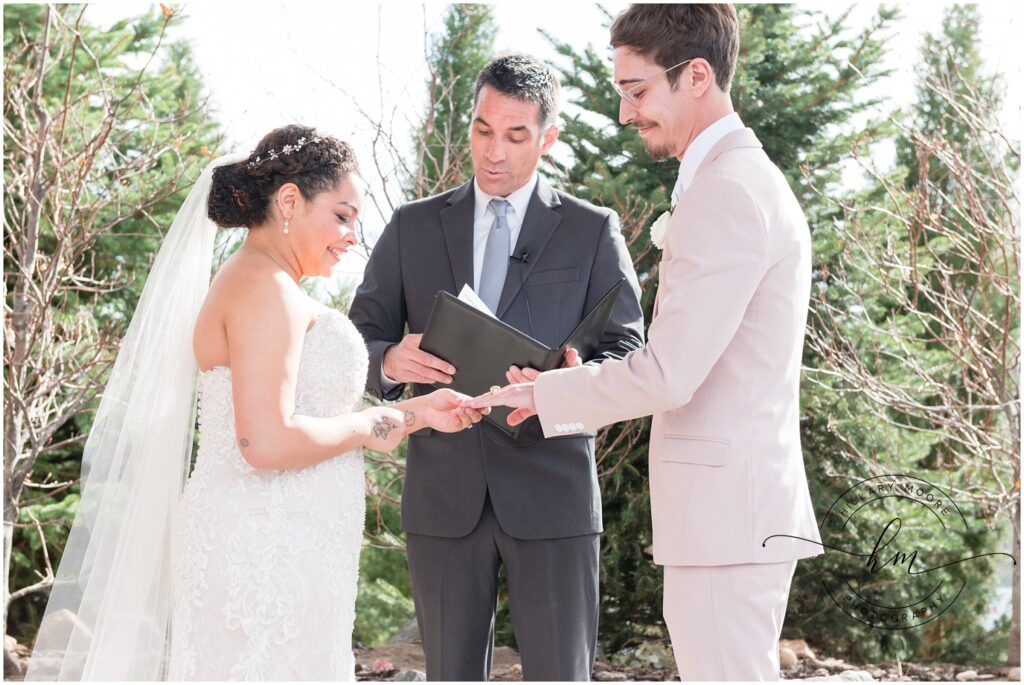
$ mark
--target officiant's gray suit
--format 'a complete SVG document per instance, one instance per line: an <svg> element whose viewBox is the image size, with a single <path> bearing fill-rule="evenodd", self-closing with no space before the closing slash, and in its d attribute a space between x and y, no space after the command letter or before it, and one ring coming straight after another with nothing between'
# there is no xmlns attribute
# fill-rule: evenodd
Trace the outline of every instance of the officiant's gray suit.
<svg viewBox="0 0 1024 685"><path fill-rule="evenodd" d="M487 422L451 435L425 429L409 436L401 518L429 679L486 680L489 673L499 568L503 564L508 579L511 617L527 680L587 680L593 664L597 636L599 534L602 530L601 501L595 465L594 432L546 439L534 418L515 440ZM592 363L623 356L643 346L643 322L637 279L615 214L554 189L540 178L528 204L496 312L500 319L551 347L559 346L603 295L622 278L628 279ZM438 290L456 294L467 284L473 286L474 185L472 180L456 189L399 207L376 244L349 314L363 336L371 355L367 389L390 401L400 397L402 386L385 393L380 372L385 351L409 333L423 333ZM430 392L432 387L416 384L414 395Z"/></svg>

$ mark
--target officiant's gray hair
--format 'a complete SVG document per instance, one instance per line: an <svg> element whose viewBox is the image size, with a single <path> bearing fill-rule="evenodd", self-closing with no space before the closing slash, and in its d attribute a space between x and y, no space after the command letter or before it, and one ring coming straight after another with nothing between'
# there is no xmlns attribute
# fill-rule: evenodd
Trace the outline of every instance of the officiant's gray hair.
<svg viewBox="0 0 1024 685"><path fill-rule="evenodd" d="M541 129L543 131L556 122L559 111L560 85L558 77L550 67L540 60L530 55L518 53L500 56L493 59L480 71L476 80L473 105L475 110L482 86L489 85L502 94L521 100L538 104Z"/></svg>

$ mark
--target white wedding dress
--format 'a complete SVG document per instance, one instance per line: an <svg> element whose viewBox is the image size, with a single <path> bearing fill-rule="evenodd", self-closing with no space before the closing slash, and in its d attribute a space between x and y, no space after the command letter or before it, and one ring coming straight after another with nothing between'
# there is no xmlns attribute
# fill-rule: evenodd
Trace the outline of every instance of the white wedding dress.
<svg viewBox="0 0 1024 685"><path fill-rule="evenodd" d="M171 646L168 678L172 680L354 680L354 661L351 647L360 551L365 514L365 486L362 455L359 449L299 470L257 471L244 460L236 445L230 368L218 367L199 374L199 448L195 466L185 488L173 534ZM296 414L327 417L360 409L368 362L364 341L345 315L333 311L321 315L305 335L296 389Z"/></svg>

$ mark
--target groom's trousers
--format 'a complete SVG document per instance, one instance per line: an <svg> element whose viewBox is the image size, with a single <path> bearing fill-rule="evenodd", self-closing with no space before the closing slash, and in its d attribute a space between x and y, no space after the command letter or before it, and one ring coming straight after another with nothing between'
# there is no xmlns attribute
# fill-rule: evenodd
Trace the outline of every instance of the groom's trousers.
<svg viewBox="0 0 1024 685"><path fill-rule="evenodd" d="M419 626L425 654L427 680L462 681L484 681L489 679L500 567L503 563L507 577L511 620L521 658L524 680L567 681L589 681L595 657L598 619L598 586L599 534L591 534L565 538L529 540L513 538L501 528L487 496L478 525L465 537L450 538L408 533L407 554Z"/></svg>
<svg viewBox="0 0 1024 685"><path fill-rule="evenodd" d="M778 563L713 566L664 566L664 615L669 631L681 681L774 681L779 679L779 642L796 561Z"/></svg>

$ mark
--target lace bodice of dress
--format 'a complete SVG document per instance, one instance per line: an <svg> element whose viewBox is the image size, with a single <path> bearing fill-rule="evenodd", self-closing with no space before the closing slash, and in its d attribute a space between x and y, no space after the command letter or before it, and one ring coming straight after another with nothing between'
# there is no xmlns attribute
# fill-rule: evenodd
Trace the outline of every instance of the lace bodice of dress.
<svg viewBox="0 0 1024 685"><path fill-rule="evenodd" d="M351 680L354 676L351 645L359 557L365 513L365 485L361 452L356 450L299 470L255 470L237 448L230 368L218 367L199 375L200 440L196 463L182 496L175 532L174 577L175 590L169 679L215 680ZM333 310L319 317L305 336L297 377L296 414L326 418L360 409L368 362L364 341L348 318Z"/></svg>
<svg viewBox="0 0 1024 685"><path fill-rule="evenodd" d="M354 326L343 314L332 310L318 317L306 334L299 365L296 389L296 415L327 417L358 410L361 404L368 362L364 342ZM237 448L230 368L216 367L199 375L199 406L200 442L194 478L203 470L229 465L246 474L254 471Z"/></svg>

